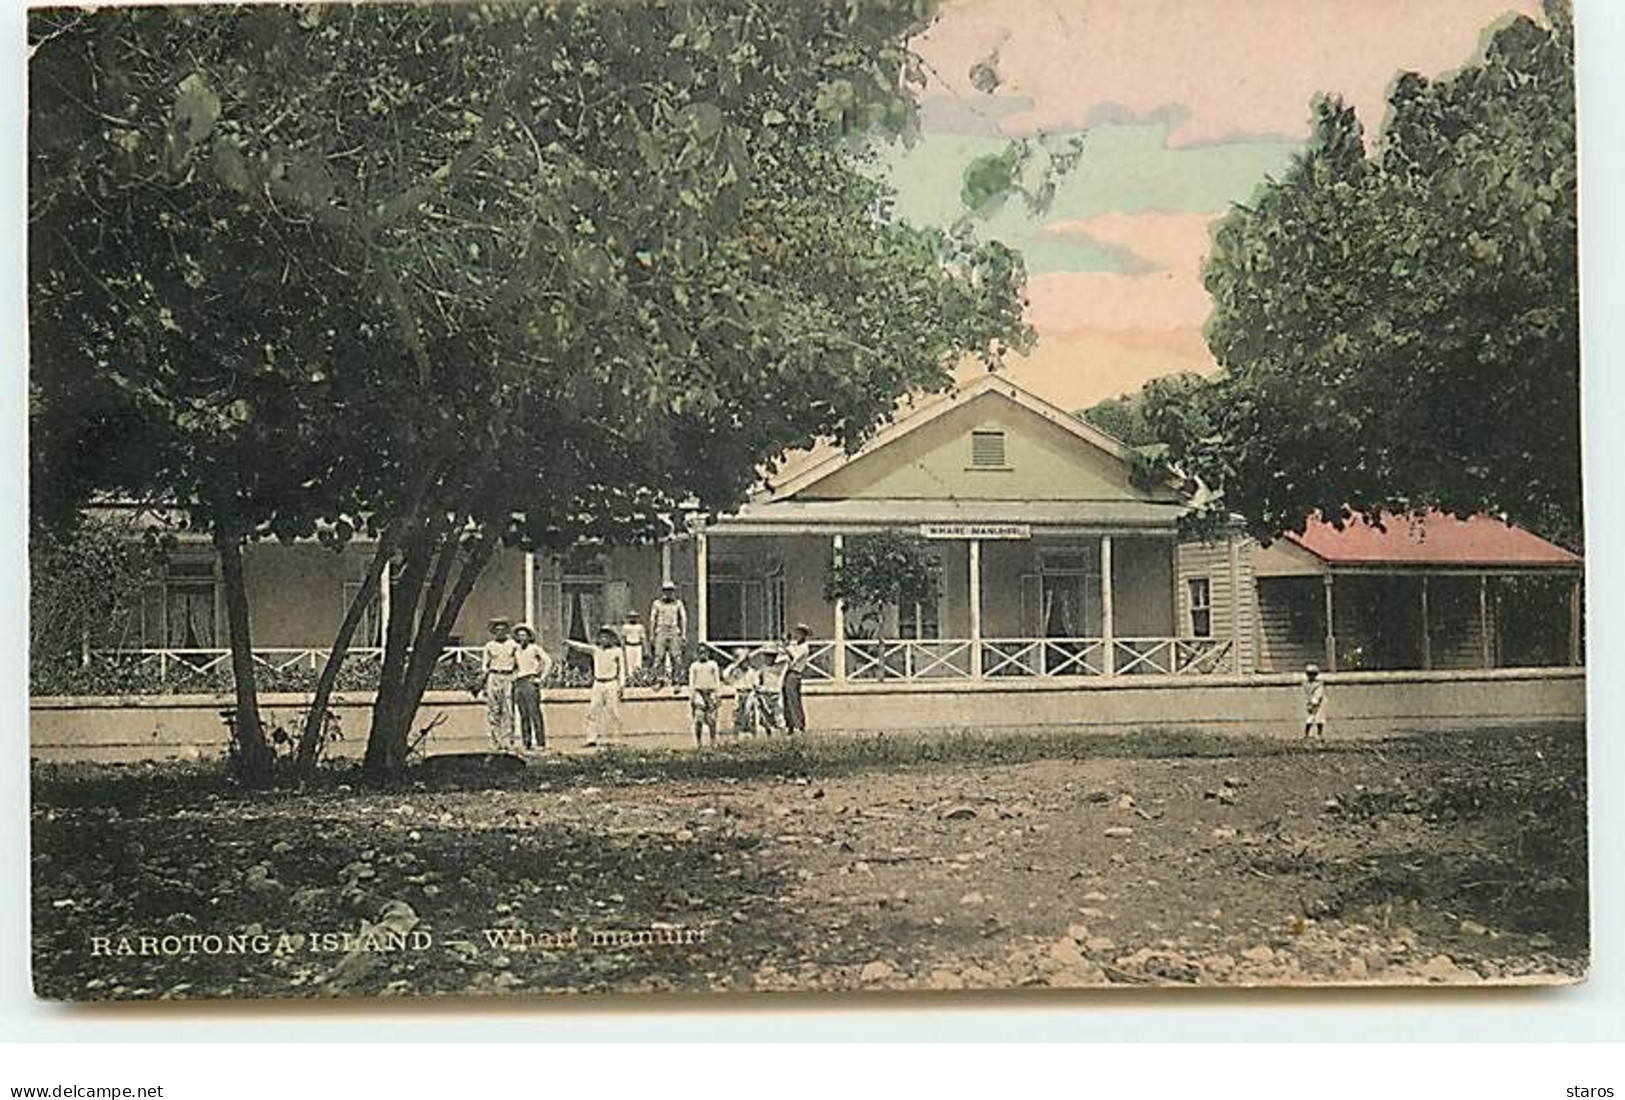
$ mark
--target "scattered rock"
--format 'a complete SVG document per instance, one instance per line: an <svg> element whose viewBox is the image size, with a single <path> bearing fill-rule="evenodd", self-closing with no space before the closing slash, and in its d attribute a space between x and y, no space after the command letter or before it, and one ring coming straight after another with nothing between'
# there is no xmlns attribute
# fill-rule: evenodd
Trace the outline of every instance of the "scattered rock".
<svg viewBox="0 0 1625 1100"><path fill-rule="evenodd" d="M1430 958L1421 967L1419 971L1420 976L1430 981L1445 983L1456 983L1475 980L1477 975L1458 966L1449 955L1439 954Z"/></svg>
<svg viewBox="0 0 1625 1100"><path fill-rule="evenodd" d="M1324 813L1331 814L1339 814L1344 811L1344 807L1340 801L1334 797L1325 801L1322 808Z"/></svg>
<svg viewBox="0 0 1625 1100"><path fill-rule="evenodd" d="M1048 953L1051 963L1063 969L1076 969L1084 967L1087 961L1076 943L1067 937L1054 942L1050 947Z"/></svg>
<svg viewBox="0 0 1625 1100"><path fill-rule="evenodd" d="M1458 927L1464 935L1481 936L1487 935L1489 931L1487 927L1482 924L1472 920L1463 920Z"/></svg>
<svg viewBox="0 0 1625 1100"><path fill-rule="evenodd" d="M1275 951L1267 945L1259 945L1242 951L1242 957L1250 962L1266 963L1272 961L1275 957Z"/></svg>
<svg viewBox="0 0 1625 1100"><path fill-rule="evenodd" d="M895 977L897 973L896 969L889 962L882 960L875 960L864 965L859 974L859 981L864 984L878 984L889 980Z"/></svg>
<svg viewBox="0 0 1625 1100"><path fill-rule="evenodd" d="M1133 828L1125 826L1115 826L1104 829L1103 836L1110 838L1127 838L1133 836Z"/></svg>
<svg viewBox="0 0 1625 1100"><path fill-rule="evenodd" d="M960 905L973 906L977 906L985 904L986 899L980 892L971 892L962 896L959 900Z"/></svg>
<svg viewBox="0 0 1625 1100"><path fill-rule="evenodd" d="M976 810L968 805L961 804L949 808L940 815L942 820L954 821L971 819L977 816Z"/></svg>
<svg viewBox="0 0 1625 1100"><path fill-rule="evenodd" d="M1227 840L1234 839L1237 835L1237 829L1229 827L1217 827L1212 830L1212 837L1216 840Z"/></svg>
<svg viewBox="0 0 1625 1100"><path fill-rule="evenodd" d="M945 969L932 970L926 981L926 988L934 990L961 990L967 988L964 978L956 972Z"/></svg>
<svg viewBox="0 0 1625 1100"><path fill-rule="evenodd" d="M1132 796L1126 793L1118 798L1116 802L1116 808L1123 811L1134 810L1136 803Z"/></svg>

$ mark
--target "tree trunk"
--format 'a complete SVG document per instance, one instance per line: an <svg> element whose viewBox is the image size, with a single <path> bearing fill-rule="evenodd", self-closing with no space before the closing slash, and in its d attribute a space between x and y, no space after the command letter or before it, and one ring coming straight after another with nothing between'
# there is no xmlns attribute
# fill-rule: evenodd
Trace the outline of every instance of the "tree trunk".
<svg viewBox="0 0 1625 1100"><path fill-rule="evenodd" d="M392 606L373 709L371 726L363 763L363 775L370 781L381 781L396 771L391 761L390 731L394 729L393 708L399 697L424 587L434 548L432 533L436 528L435 521L417 522L404 539L403 568Z"/></svg>
<svg viewBox="0 0 1625 1100"><path fill-rule="evenodd" d="M413 723L440 655L461 610L498 546L495 539L483 538L472 548L463 547L460 532L441 530L437 555L432 545L423 555L414 579L420 590L410 594L413 605L422 600L411 642L409 658L388 684L380 686L363 774L369 782L385 784L397 778L405 766ZM449 591L445 590L453 564L467 553L463 565Z"/></svg>
<svg viewBox="0 0 1625 1100"><path fill-rule="evenodd" d="M257 702L249 608L244 577L241 540L217 524L213 534L213 541L221 563L235 693L234 743L231 747L233 765L239 780L250 786L268 786L273 777L274 754L266 740Z"/></svg>
<svg viewBox="0 0 1625 1100"><path fill-rule="evenodd" d="M359 591L347 610L333 643L329 656L320 673L306 717L298 748L297 765L301 771L308 771L314 767L319 754L330 700L349 647L367 609L377 600L380 583L385 569L400 541L399 527L392 525L385 529L378 542Z"/></svg>

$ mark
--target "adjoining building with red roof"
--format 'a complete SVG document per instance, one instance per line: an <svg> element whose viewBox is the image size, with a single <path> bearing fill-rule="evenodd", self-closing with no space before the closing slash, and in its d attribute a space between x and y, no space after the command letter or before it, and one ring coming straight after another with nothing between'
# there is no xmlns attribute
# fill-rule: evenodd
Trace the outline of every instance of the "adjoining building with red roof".
<svg viewBox="0 0 1625 1100"><path fill-rule="evenodd" d="M1252 555L1257 589L1260 668L1284 670L1319 662L1329 669L1449 669L1580 664L1582 558L1526 530L1486 514L1462 518L1433 510L1419 515L1384 515L1378 525L1356 518L1338 526L1317 518L1300 534L1289 534Z"/></svg>

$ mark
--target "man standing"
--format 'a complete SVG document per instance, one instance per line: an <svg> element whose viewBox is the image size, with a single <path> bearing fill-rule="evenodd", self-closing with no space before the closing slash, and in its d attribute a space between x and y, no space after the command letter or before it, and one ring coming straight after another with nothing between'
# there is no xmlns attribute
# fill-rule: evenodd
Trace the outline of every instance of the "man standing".
<svg viewBox="0 0 1625 1100"><path fill-rule="evenodd" d="M803 624L797 624L785 652L788 662L783 678L782 693L784 718L787 734L806 733L806 718L802 695L802 684L811 659L810 628Z"/></svg>
<svg viewBox="0 0 1625 1100"><path fill-rule="evenodd" d="M484 692L487 703L487 730L493 747L500 751L507 751L512 747L514 722L513 689L519 646L509 634L510 624L506 618L494 618L489 623L490 638L482 649L482 681L475 693Z"/></svg>
<svg viewBox="0 0 1625 1100"><path fill-rule="evenodd" d="M513 695L522 740L526 751L542 750L546 745L545 725L541 707L541 686L552 670L553 660L537 642L534 631L528 624L521 624L514 629L513 634L518 646L516 653L516 674L513 687Z"/></svg>
<svg viewBox="0 0 1625 1100"><path fill-rule="evenodd" d="M590 748L607 747L621 731L620 705L626 677L624 650L621 639L614 629L606 625L599 628L596 645L589 645L570 640L565 643L571 648L591 656L593 676L586 719L588 736L585 745Z"/></svg>
<svg viewBox="0 0 1625 1100"><path fill-rule="evenodd" d="M656 676L661 687L672 685L683 666L682 659L687 635L687 613L685 604L678 595L676 584L669 580L664 583L661 596L652 603L647 627L653 638L653 656Z"/></svg>

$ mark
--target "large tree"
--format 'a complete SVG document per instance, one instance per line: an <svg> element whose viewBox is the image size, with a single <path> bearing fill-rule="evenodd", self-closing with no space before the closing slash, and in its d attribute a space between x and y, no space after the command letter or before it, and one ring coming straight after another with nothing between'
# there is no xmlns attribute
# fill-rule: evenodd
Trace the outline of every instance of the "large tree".
<svg viewBox="0 0 1625 1100"><path fill-rule="evenodd" d="M1267 535L1298 528L1316 511L1339 523L1350 514L1425 508L1504 514L1572 544L1580 539L1580 488L1576 183L1572 25L1565 5L1551 3L1544 23L1517 17L1490 36L1482 60L1436 82L1406 73L1391 94L1389 117L1370 155L1355 113L1333 97L1318 102L1314 139L1288 172L1220 222L1204 277L1215 304L1207 340L1224 371L1212 387L1188 395L1216 430L1219 444L1176 456L1228 490L1227 501Z"/></svg>
<svg viewBox="0 0 1625 1100"><path fill-rule="evenodd" d="M862 170L862 135L906 130L911 120L909 39L930 13L916 0L806 3L728 0L624 5L271 8L46 13L35 17L32 279L36 300L37 469L59 500L81 487L138 481L192 502L225 556L253 536L374 533L371 578L392 558L400 567L366 765L379 778L398 772L427 678L476 579L502 543L551 547L648 535L659 513L692 496L711 509L734 505L770 456L823 435L859 441L909 388L946 385L945 366L972 350L990 358L1021 338L1019 258L963 235L916 231L888 217L886 191ZM364 584L339 630L331 673L376 586ZM232 648L246 662L250 641L246 612L232 618ZM93 456L72 457L91 420L102 427Z"/></svg>

